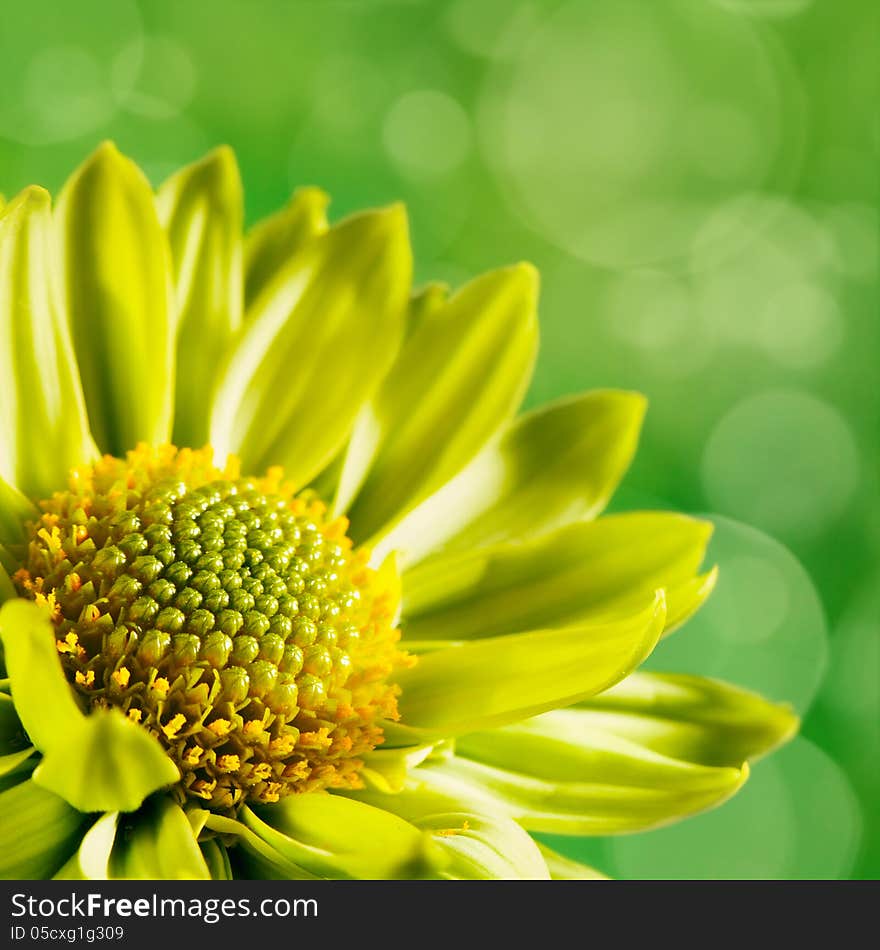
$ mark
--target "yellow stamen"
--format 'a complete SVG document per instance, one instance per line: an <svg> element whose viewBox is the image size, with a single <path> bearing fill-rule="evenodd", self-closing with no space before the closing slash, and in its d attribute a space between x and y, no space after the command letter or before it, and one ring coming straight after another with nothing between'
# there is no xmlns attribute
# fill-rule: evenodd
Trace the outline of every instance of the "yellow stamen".
<svg viewBox="0 0 880 950"><path fill-rule="evenodd" d="M174 738L186 722L186 717L182 714L178 713L167 723L162 728L164 733L170 738Z"/></svg>
<svg viewBox="0 0 880 950"><path fill-rule="evenodd" d="M115 683L123 689L127 687L130 680L130 671L125 667L121 667L112 673L112 678Z"/></svg>

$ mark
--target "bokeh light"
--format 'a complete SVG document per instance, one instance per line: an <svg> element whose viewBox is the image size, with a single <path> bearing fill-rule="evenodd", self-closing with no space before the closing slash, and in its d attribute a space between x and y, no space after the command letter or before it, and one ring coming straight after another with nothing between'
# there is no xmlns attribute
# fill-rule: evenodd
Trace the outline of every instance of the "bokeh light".
<svg viewBox="0 0 880 950"><path fill-rule="evenodd" d="M798 158L800 143L799 113L789 75L749 21L699 0L678 0L661 6L622 0L613 4L569 3L555 11L528 40L511 68L501 69L487 88L482 111L482 139L487 154L526 220L543 236L583 260L613 267L641 265L686 256L694 235L721 200L745 190L786 181ZM694 88L699 89L701 102L694 103Z"/></svg>
<svg viewBox="0 0 880 950"><path fill-rule="evenodd" d="M541 269L541 346L529 407L594 385L639 389L651 400L639 454L614 504L715 512L751 523L789 546L720 517L709 556L722 566L720 584L703 611L659 648L652 662L740 681L806 711L802 743L759 765L744 796L692 825L622 842L592 842L598 864L611 873L880 875L878 658L880 646L880 469L877 456L880 250L876 2L820 3L810 0L438 0L432 3L242 3L237 0L32 0L4 6L0 29L0 192L8 196L32 181L57 190L68 173L102 138L112 138L141 164L154 184L217 144L231 143L242 167L249 223L279 207L297 185L316 184L332 194L331 217L400 199L407 203L419 282L440 278L456 286L485 269L529 258ZM858 862L851 864L859 828L840 768L845 770L862 803L865 825ZM702 858L709 840L719 858Z"/></svg>
<svg viewBox="0 0 880 950"><path fill-rule="evenodd" d="M70 5L44 0L34 0L25 4L4 4L0 33L0 136L27 145L46 145L70 140L97 130L112 117L117 107L111 76L111 64L122 48L140 42L142 31L140 14L134 0L119 0L110 5L97 0L85 0Z"/></svg>
<svg viewBox="0 0 880 950"><path fill-rule="evenodd" d="M390 157L405 173L418 178L445 174L455 169L464 161L470 146L470 125L467 115L460 105L449 95L433 90L417 90L406 94L394 103L386 116L383 128L383 142Z"/></svg>
<svg viewBox="0 0 880 950"><path fill-rule="evenodd" d="M783 538L810 538L824 531L845 511L858 484L860 463L856 445L846 421L832 406L806 393L788 389L753 395L729 411L719 422L706 445L702 469L704 489L713 509L745 520Z"/></svg>
<svg viewBox="0 0 880 950"><path fill-rule="evenodd" d="M800 738L753 768L751 777L742 791L722 808L680 824L644 835L614 839L609 848L613 871L624 877L656 878L764 879L769 878L812 879L834 879L848 876L857 854L861 820L858 804L844 773L834 761L806 739ZM828 821L833 816L835 835L816 834L816 830Z"/></svg>
<svg viewBox="0 0 880 950"><path fill-rule="evenodd" d="M810 709L826 668L828 648L827 627L822 605L807 572L783 545L753 528L726 518L712 517L715 528L705 562L720 566L717 588L699 613L680 630L660 644L647 663L651 668L664 671L682 671L711 676L745 686L781 702L789 702L801 715Z"/></svg>

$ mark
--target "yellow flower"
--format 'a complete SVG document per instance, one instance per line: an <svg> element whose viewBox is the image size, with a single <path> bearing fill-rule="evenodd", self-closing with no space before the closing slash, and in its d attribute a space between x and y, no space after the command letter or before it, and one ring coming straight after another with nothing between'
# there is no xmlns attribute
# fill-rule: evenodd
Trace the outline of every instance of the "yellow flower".
<svg viewBox="0 0 880 950"><path fill-rule="evenodd" d="M797 728L792 713L741 690L700 678L634 672L659 641L697 610L714 586L715 570L700 571L710 525L668 512L599 516L633 457L645 405L639 394L596 391L514 418L530 377L537 344L537 274L526 264L490 272L453 293L437 284L413 291L405 214L399 205L327 225L325 195L309 188L242 238L242 189L233 155L223 148L173 176L154 194L136 166L105 144L70 178L56 205L36 186L9 202L0 217L0 376L5 382L0 448L0 877L549 877L596 876L538 844L529 833L606 834L650 828L717 805L743 784L750 760L776 746Z"/></svg>

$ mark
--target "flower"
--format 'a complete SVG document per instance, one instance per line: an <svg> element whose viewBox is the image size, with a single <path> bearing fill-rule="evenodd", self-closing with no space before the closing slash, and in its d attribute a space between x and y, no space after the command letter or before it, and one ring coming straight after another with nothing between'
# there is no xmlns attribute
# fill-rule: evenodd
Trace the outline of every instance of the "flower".
<svg viewBox="0 0 880 950"><path fill-rule="evenodd" d="M789 738L797 724L790 711L732 686L696 677L634 672L660 639L685 621L709 595L717 574L700 569L711 525L669 512L600 515L633 456L645 405L637 393L598 390L515 418L535 357L537 278L528 264L491 271L452 294L436 283L412 292L410 250L402 207L359 214L328 227L324 194L308 188L242 238L242 193L233 154L222 148L171 177L155 195L137 167L107 143L71 177L53 210L48 193L33 186L8 203L0 218L0 368L4 406L0 437L0 877L589 878L597 873L550 851L530 833L610 834L651 828L719 804L742 786L751 760Z"/></svg>

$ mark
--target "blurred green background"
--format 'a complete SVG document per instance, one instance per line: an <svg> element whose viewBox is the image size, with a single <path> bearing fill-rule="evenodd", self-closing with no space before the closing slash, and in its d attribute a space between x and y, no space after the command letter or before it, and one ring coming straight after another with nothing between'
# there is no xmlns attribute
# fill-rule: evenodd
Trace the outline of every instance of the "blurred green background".
<svg viewBox="0 0 880 950"><path fill-rule="evenodd" d="M19 0L4 3L0 24L0 189L8 194L33 181L54 190L101 138L113 138L155 181L222 141L235 147L242 167L250 222L281 205L297 184L319 184L332 194L334 215L401 197L409 206L419 279L441 278L455 285L482 269L525 258L541 269L543 344L529 405L596 385L638 388L652 400L640 454L615 504L714 513L718 527L710 554L723 566L720 586L702 615L659 649L651 664L727 677L793 703L806 718L801 738L757 767L745 791L722 809L680 825L631 838L556 842L613 875L649 877L877 877L880 870L880 504L878 500L878 137L878 5L844 0L305 0Z"/></svg>

